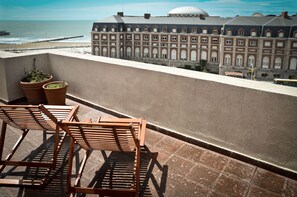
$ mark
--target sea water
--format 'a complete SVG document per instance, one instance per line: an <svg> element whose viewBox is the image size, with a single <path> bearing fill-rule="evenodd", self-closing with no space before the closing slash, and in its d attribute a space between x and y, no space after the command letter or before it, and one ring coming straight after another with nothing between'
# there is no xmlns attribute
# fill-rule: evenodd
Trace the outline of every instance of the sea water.
<svg viewBox="0 0 297 197"><path fill-rule="evenodd" d="M91 42L91 32L92 26L94 21L82 20L78 21L74 20L72 21L67 21L0 21L0 31L6 31L10 32L10 35L4 36L0 36L0 44L19 44L39 41L47 39L53 39L66 37L77 36L83 36L83 37L71 39L63 40L60 42Z"/></svg>

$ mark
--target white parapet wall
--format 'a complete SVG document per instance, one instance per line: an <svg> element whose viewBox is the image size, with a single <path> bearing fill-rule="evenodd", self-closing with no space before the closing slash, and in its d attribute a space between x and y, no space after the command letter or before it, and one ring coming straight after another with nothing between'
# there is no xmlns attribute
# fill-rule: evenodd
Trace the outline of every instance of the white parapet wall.
<svg viewBox="0 0 297 197"><path fill-rule="evenodd" d="M51 51L46 53L32 54L25 54L6 57L2 54L0 61L0 73L1 79L0 98L6 102L23 96L18 84L23 67L29 63L33 57L44 62L44 66L57 80L65 80L69 83L68 94L86 101L135 117L144 117L151 123L187 136L260 161L297 173L297 88L283 86L267 83L234 78L168 67L116 59L94 56ZM3 80L7 83L2 85Z"/></svg>

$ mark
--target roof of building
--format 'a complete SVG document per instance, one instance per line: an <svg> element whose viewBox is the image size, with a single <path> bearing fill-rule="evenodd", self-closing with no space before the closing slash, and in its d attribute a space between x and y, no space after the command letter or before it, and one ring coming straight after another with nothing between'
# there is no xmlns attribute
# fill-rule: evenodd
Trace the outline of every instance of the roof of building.
<svg viewBox="0 0 297 197"><path fill-rule="evenodd" d="M198 17L177 17L173 16L169 17L165 16L150 16L148 19L143 16L124 16L122 17L118 15L114 15L101 20L95 22L98 23L114 23L137 24L148 24L146 25L155 24L190 25L229 25L252 26L297 26L297 16L292 16L288 18L284 18L280 16L262 16L264 17L256 16L258 17L250 16L238 16L231 18L225 18L213 16L206 17L202 19Z"/></svg>

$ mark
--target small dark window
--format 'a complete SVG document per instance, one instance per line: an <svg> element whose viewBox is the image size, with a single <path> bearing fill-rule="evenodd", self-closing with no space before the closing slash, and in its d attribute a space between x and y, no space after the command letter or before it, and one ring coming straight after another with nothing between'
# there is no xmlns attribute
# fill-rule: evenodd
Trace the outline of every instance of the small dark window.
<svg viewBox="0 0 297 197"><path fill-rule="evenodd" d="M263 77L267 77L269 75L266 73L262 73L261 76Z"/></svg>

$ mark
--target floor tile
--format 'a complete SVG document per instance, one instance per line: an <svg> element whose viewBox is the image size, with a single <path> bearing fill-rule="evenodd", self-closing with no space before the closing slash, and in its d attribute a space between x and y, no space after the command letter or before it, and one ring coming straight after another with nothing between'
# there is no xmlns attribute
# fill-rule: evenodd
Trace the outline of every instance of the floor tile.
<svg viewBox="0 0 297 197"><path fill-rule="evenodd" d="M282 193L284 187L285 179L284 177L280 176L266 170L259 168L258 168L254 177L252 181L252 184L256 185L256 186L261 188L266 189L275 193L280 194Z"/></svg>
<svg viewBox="0 0 297 197"><path fill-rule="evenodd" d="M252 186L249 191L248 196L249 197L280 197L281 195L276 194L270 191L263 189L253 186Z"/></svg>
<svg viewBox="0 0 297 197"><path fill-rule="evenodd" d="M209 166L210 167L214 168L221 171L230 159L225 156L221 155L220 155L211 151L205 151L201 156L199 161L205 165Z"/></svg>
<svg viewBox="0 0 297 197"><path fill-rule="evenodd" d="M205 149L200 147L195 146L187 144L183 145L176 153L176 155L177 155L186 159L193 162L198 162L200 158L200 156L204 153Z"/></svg>
<svg viewBox="0 0 297 197"><path fill-rule="evenodd" d="M249 182L251 179L255 171L256 167L246 163L241 162L237 160L231 159L227 165L226 166L224 170L224 172L230 173L238 178L242 179Z"/></svg>
<svg viewBox="0 0 297 197"><path fill-rule="evenodd" d="M207 167L202 165L195 165L195 167L191 169L191 171L185 177L197 183L198 184L202 185L209 189L211 189L216 180L219 176L220 175L219 171Z"/></svg>
<svg viewBox="0 0 297 197"><path fill-rule="evenodd" d="M226 194L228 194L228 196L245 196L245 195L247 192L248 188L248 184L245 182L235 179L225 175L221 175L218 179L214 187L214 190L219 193Z"/></svg>

